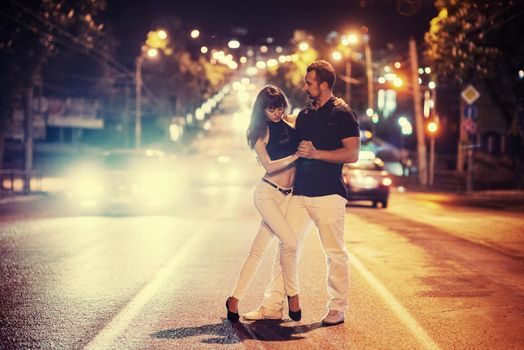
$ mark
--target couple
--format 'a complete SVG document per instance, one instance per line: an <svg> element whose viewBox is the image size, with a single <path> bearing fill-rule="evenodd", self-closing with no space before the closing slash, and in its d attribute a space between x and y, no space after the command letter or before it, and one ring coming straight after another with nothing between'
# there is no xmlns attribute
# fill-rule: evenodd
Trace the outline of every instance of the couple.
<svg viewBox="0 0 524 350"><path fill-rule="evenodd" d="M343 239L346 198L347 194L341 176L343 163L357 162L360 146L358 122L355 113L344 103L333 96L332 91L335 80L335 71L328 62L321 60L313 63L308 67L303 90L313 102L312 107L302 110L298 115L294 129L282 120L288 106L283 92L277 87L267 86L261 90L256 99L247 133L248 145L256 151L260 163L267 172L256 187L254 195L255 206L263 219L238 278L232 294L226 301L227 316L230 321L239 321L238 304L243 298L261 262L264 251L275 236L280 240L279 249L273 267L272 280L266 291L262 305L257 309L242 315L245 320L282 319L284 299L287 294L289 317L298 322L301 316L297 267L297 261L305 238L314 223L318 230L323 248L327 256L328 275L327 288L331 298L328 304L328 313L322 320L322 324L333 325L344 322L344 313L347 306L349 279L348 258Z"/></svg>

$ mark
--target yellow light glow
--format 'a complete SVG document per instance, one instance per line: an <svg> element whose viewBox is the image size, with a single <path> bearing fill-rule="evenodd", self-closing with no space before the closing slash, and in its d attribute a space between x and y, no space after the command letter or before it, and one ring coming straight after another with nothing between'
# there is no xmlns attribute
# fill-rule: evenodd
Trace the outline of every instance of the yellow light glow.
<svg viewBox="0 0 524 350"><path fill-rule="evenodd" d="M402 68L401 67L401 63L397 61L394 65L396 69Z"/></svg>
<svg viewBox="0 0 524 350"><path fill-rule="evenodd" d="M332 58L337 61L340 61L342 58L342 54L338 51L334 51L332 54Z"/></svg>
<svg viewBox="0 0 524 350"><path fill-rule="evenodd" d="M192 30L190 35L192 35L190 36L194 39L198 38L200 34L199 30L195 29L196 30Z"/></svg>
<svg viewBox="0 0 524 350"><path fill-rule="evenodd" d="M433 122L429 122L427 126L427 130L432 134L436 133L438 130L438 125L437 123L432 121Z"/></svg>
<svg viewBox="0 0 524 350"><path fill-rule="evenodd" d="M204 54L208 52L208 48L206 46L202 46L200 50L202 54L203 53Z"/></svg>
<svg viewBox="0 0 524 350"><path fill-rule="evenodd" d="M392 180L391 179L386 177L387 178L382 179L382 184L385 186L390 186L392 184Z"/></svg>
<svg viewBox="0 0 524 350"><path fill-rule="evenodd" d="M266 53L268 52L268 47L266 45L261 45L263 46L260 46L259 50L261 51L259 52Z"/></svg>
<svg viewBox="0 0 524 350"><path fill-rule="evenodd" d="M232 49L236 49L240 47L240 42L237 40L230 40L228 43L228 47Z"/></svg>
<svg viewBox="0 0 524 350"><path fill-rule="evenodd" d="M262 61L259 61L256 63L256 67L259 69L265 69L266 67L266 62Z"/></svg>
<svg viewBox="0 0 524 350"><path fill-rule="evenodd" d="M269 59L267 62L267 66L268 68L275 67L278 65L278 61L275 59Z"/></svg>
<svg viewBox="0 0 524 350"><path fill-rule="evenodd" d="M435 89L436 87L436 83L434 81L430 81L428 84L428 87L431 89Z"/></svg>
<svg viewBox="0 0 524 350"><path fill-rule="evenodd" d="M351 34L348 34L347 38L350 45L354 45L358 43L359 39L357 35L353 33L349 33Z"/></svg>
<svg viewBox="0 0 524 350"><path fill-rule="evenodd" d="M393 83L395 87L401 87L403 84L403 80L400 78L398 77L394 79Z"/></svg>
<svg viewBox="0 0 524 350"><path fill-rule="evenodd" d="M164 40L167 39L167 32L164 30L158 30L157 33L159 38Z"/></svg>
<svg viewBox="0 0 524 350"><path fill-rule="evenodd" d="M246 70L246 74L250 76L253 76L257 74L258 73L258 69L255 67L248 67Z"/></svg>
<svg viewBox="0 0 524 350"><path fill-rule="evenodd" d="M302 51L307 51L309 48L309 44L306 42L301 42L299 45L299 49Z"/></svg>
<svg viewBox="0 0 524 350"><path fill-rule="evenodd" d="M149 58L153 58L157 57L158 53L158 50L154 48L150 48L149 50L148 48L147 55Z"/></svg>
<svg viewBox="0 0 524 350"><path fill-rule="evenodd" d="M243 55L240 59L240 62L244 64L247 62L247 58L244 56Z"/></svg>

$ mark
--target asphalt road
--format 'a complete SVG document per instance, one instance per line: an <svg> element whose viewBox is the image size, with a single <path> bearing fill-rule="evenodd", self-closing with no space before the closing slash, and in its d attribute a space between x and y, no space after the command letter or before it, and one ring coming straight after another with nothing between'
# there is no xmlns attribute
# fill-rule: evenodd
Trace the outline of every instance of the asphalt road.
<svg viewBox="0 0 524 350"><path fill-rule="evenodd" d="M315 231L309 233L300 264L301 298L303 313L302 322L282 321L242 322L234 326L226 320L224 306L259 223L259 218L252 201L253 188L262 171L244 145L241 133L231 128L232 117L216 118L212 131L195 144L193 152L179 158L180 166L188 169L184 194L167 213L141 215L134 213L82 214L70 207L62 207L55 195L0 205L0 349L367 349L524 349L524 223L520 201L492 201L489 196L473 198L441 194L393 192L388 209L373 209L365 203L347 207L345 241L350 254L351 278L349 305L344 325L323 328L319 322L325 312L325 258ZM241 313L257 307L269 278L273 254L269 251L247 298L240 303ZM211 166L219 156L222 161L215 167Z"/></svg>

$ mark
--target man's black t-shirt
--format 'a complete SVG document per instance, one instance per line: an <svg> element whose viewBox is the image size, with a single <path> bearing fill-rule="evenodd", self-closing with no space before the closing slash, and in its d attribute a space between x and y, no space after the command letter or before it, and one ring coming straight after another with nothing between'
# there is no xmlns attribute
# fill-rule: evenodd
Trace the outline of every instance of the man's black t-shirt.
<svg viewBox="0 0 524 350"><path fill-rule="evenodd" d="M317 110L304 109L299 114L296 121L296 129L301 140L307 140L312 142L317 150L335 150L343 147L342 139L349 137L360 137L357 115L346 105L335 106L333 97L321 107ZM342 180L342 170L343 164L337 164L319 160L300 158L297 164L297 171L293 194L313 197L337 194L347 199L347 192Z"/></svg>

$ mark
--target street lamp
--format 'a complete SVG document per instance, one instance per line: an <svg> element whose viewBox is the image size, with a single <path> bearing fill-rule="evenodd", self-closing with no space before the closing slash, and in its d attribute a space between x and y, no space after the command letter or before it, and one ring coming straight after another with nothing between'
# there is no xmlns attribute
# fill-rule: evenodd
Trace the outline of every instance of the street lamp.
<svg viewBox="0 0 524 350"><path fill-rule="evenodd" d="M404 148L404 141L405 137L411 135L413 131L412 125L408 118L402 116L398 118L398 123L401 128L400 140L401 146L401 153L400 160L402 168L402 176L407 176L408 174L407 169L408 171L408 156L407 152Z"/></svg>
<svg viewBox="0 0 524 350"><path fill-rule="evenodd" d="M429 173L429 177L428 181L429 185L433 185L434 176L435 156L435 134L437 133L438 129L438 123L435 121L430 121L427 125L427 129L429 133L430 137L430 146Z"/></svg>
<svg viewBox="0 0 524 350"><path fill-rule="evenodd" d="M135 148L141 148L141 137L142 101L142 87L143 83L142 76L142 68L145 58L152 59L158 58L159 50L157 49L168 51L167 44L167 33L163 30L148 32L147 42L143 45L142 44L140 55L136 58L135 77L135 92L136 96L135 101Z"/></svg>
<svg viewBox="0 0 524 350"><path fill-rule="evenodd" d="M351 46L355 46L362 43L364 47L364 51L368 94L367 108L374 109L373 75L371 57L371 50L369 44L369 37L366 26L361 28L361 33L349 33L340 37L339 50L336 51L342 53L338 54L334 53L332 57L337 61L342 60L338 57L342 56L346 58L345 67L345 76L342 78L345 83L345 100L350 104L351 94L351 84L357 82L356 80L351 78L352 68L352 58L353 52Z"/></svg>

